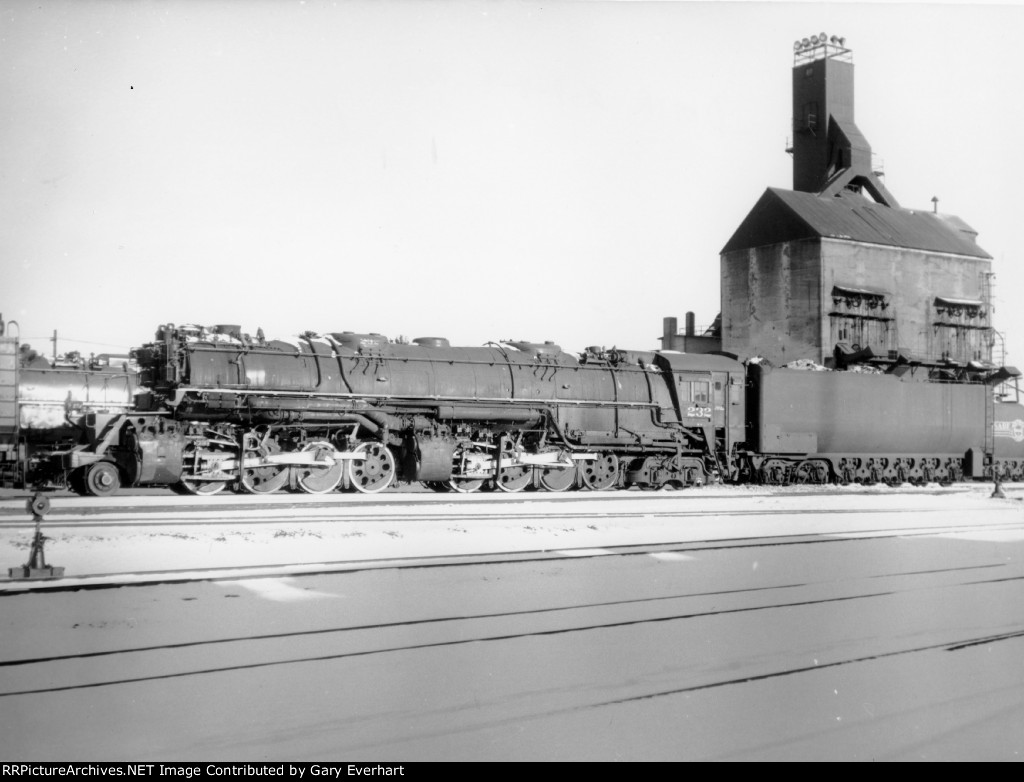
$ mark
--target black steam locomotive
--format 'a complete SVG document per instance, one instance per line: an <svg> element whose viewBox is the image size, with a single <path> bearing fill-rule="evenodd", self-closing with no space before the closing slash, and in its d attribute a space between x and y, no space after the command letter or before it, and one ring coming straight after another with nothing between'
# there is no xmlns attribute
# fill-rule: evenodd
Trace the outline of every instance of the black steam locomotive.
<svg viewBox="0 0 1024 782"><path fill-rule="evenodd" d="M192 494L214 494L228 487L256 494L288 490L319 494L341 488L372 494L398 482L420 483L439 491L472 492L486 487L498 491L683 487L713 482L946 482L969 478L1024 479L1024 407L995 401L992 387L1018 372L980 365L944 371L897 363L881 374L853 371L807 371L741 363L725 355L590 349L574 358L552 343L507 342L479 347L452 347L442 338L424 338L397 344L378 334L336 333L279 341L247 336L236 326L159 328L156 341L135 350L143 391L131 413L88 413L84 418L85 442L52 457L48 478L88 495L107 495L124 485L169 485Z"/></svg>
<svg viewBox="0 0 1024 782"><path fill-rule="evenodd" d="M209 495L230 486L257 494L289 489L318 494L341 487L376 493L396 481L424 483L437 490L474 491L486 485L506 492L533 487L559 492L578 484L598 490L617 485L699 484L728 472L733 444L743 435L743 366L723 356L697 357L666 353L587 350L578 360L551 343L512 342L476 348L454 347L436 337L399 345L377 334L306 335L293 342L253 340L231 325L211 328L165 326L155 342L136 350L143 393L133 415L90 418L90 443L59 456L59 470L74 488L89 494L109 494L120 485L173 484L183 491Z"/></svg>

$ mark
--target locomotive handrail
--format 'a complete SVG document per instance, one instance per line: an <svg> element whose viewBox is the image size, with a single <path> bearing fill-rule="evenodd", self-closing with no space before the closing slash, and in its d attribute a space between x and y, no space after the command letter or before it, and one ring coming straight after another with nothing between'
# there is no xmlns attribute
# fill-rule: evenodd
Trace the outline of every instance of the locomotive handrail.
<svg viewBox="0 0 1024 782"><path fill-rule="evenodd" d="M369 353L362 351L358 353L353 351L350 355L335 351L329 358L342 358L352 360L383 360L391 359L412 362L432 363L442 361L450 363L456 361L460 364L467 364L493 366L495 361L455 356L448 357L430 356L389 356L381 352L376 352L379 348ZM502 353L506 360L515 366L532 367L540 366L595 371L601 371L607 367L583 363L565 351L561 354L575 362L570 364L561 363L557 360L557 356L536 354L531 358L518 358L499 345L492 343L495 350ZM312 358L327 358L326 355L313 352L303 352L296 354L286 354L280 350L251 348L246 353L274 356L287 355L295 355ZM619 371L650 372L645 367L623 364L616 367ZM223 351L227 349L218 345L213 350ZM218 343L201 343L215 345ZM454 351L459 348L450 348Z"/></svg>

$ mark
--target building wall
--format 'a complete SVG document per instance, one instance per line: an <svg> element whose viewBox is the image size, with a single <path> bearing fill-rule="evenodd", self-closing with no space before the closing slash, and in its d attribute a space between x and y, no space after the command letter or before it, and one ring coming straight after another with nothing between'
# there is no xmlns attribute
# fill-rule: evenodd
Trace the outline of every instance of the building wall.
<svg viewBox="0 0 1024 782"><path fill-rule="evenodd" d="M828 358L835 343L834 312L849 312L852 308L837 305L832 293L837 287L857 288L888 293L888 307L868 311L870 317L890 317L886 343L881 329L866 330L877 339L871 346L876 354L884 355L886 350L902 349L920 360L937 361L947 358L962 363L974 360L991 361L991 314L985 290L985 274L991 271L991 260L933 253L916 250L822 239L822 293L825 304L820 341ZM936 297L984 302L982 307L955 315L937 310Z"/></svg>
<svg viewBox="0 0 1024 782"><path fill-rule="evenodd" d="M904 349L920 360L937 361L947 357L962 363L973 360L991 360L990 306L936 309L936 298L981 301L985 300L985 274L992 269L988 260L885 246L816 238L727 253L721 256L722 324L722 350L741 357L763 356L778 365L803 358L830 365L836 341L872 348L876 355L886 356L890 350Z"/></svg>
<svg viewBox="0 0 1024 782"><path fill-rule="evenodd" d="M722 328L722 350L737 355L741 360L761 355L778 365L806 357L821 361L821 261L820 240L813 239L792 242L723 254L721 258Z"/></svg>

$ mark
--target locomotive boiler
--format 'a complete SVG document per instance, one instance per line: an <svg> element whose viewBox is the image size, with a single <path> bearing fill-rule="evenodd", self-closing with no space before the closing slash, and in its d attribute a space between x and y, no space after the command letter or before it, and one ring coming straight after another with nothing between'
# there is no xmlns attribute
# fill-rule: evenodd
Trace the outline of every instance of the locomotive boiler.
<svg viewBox="0 0 1024 782"><path fill-rule="evenodd" d="M135 351L144 392L133 415L91 419L91 444L62 455L60 465L74 487L91 494L110 494L120 485L174 484L180 491L212 495L229 485L257 495L288 489L320 494L341 486L372 494L398 481L423 483L434 489L467 492L487 486L510 493L531 487L560 492L578 484L596 490L621 484L647 487L699 485L726 475L734 461L733 449L744 431L743 366L729 357L592 349L576 358L551 343L508 342L480 347L453 347L443 338L422 338L402 345L377 334L307 334L293 341L253 339L234 326L166 326L158 331L157 340Z"/></svg>

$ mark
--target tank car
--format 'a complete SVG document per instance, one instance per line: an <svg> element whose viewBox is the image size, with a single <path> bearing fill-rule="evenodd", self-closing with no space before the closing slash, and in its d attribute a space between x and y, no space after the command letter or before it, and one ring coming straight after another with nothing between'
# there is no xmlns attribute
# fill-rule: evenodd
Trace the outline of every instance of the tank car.
<svg viewBox="0 0 1024 782"><path fill-rule="evenodd" d="M1020 373L1011 368L979 367L956 374L927 367L895 366L890 372L820 371L780 368L755 363L748 366L748 395L749 437L741 471L747 479L767 483L814 482L903 483L952 482L967 478L1024 479L1024 409L1020 404L995 401L993 386Z"/></svg>
<svg viewBox="0 0 1024 782"><path fill-rule="evenodd" d="M0 475L5 484L17 486L49 481L61 482L63 473L50 470L50 455L87 441L88 429L82 421L98 416L119 416L134 408L135 376L128 366L84 359L78 353L66 354L51 362L14 338L3 334L4 329L0 327Z"/></svg>
<svg viewBox="0 0 1024 782"><path fill-rule="evenodd" d="M319 494L341 486L372 494L398 481L423 483L436 490L467 492L486 487L513 492L531 487L552 491L583 487L694 485L731 475L734 445L744 434L743 365L725 356L591 349L574 358L552 343L504 342L478 347L453 347L443 338L423 338L400 344L377 334L342 332L319 335L308 333L290 342L250 337L232 326L161 326L155 341L135 351L145 389L135 413L98 425L91 444L64 454L60 465L87 494L107 494L120 485L174 484L180 491L210 495L230 486L259 495L287 489Z"/></svg>

